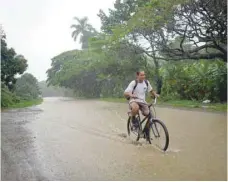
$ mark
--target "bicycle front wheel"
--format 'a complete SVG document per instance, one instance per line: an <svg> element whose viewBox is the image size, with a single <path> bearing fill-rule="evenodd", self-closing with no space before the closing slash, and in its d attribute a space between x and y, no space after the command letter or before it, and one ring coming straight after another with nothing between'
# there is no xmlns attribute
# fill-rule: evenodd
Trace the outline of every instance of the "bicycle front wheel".
<svg viewBox="0 0 228 182"><path fill-rule="evenodd" d="M167 129L164 123L161 121L157 119L153 119L153 120L150 125L149 131L149 135L148 139L149 143L153 142L157 147L164 151L166 151L169 145L169 134Z"/></svg>
<svg viewBox="0 0 228 182"><path fill-rule="evenodd" d="M134 128L131 121L131 117L129 117L128 120L127 124L127 128L128 134L130 138L136 141L138 141L140 137L139 132L140 128L134 129Z"/></svg>

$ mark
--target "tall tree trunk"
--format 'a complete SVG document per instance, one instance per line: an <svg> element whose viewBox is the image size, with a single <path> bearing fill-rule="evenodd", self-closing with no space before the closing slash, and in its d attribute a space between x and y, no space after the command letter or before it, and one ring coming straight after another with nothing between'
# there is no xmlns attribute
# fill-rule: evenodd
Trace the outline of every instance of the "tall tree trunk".
<svg viewBox="0 0 228 182"><path fill-rule="evenodd" d="M155 68L155 78L157 93L160 94L161 93L162 83L162 79L160 75L159 70L160 67L157 60L155 59L157 58L154 58Z"/></svg>
<svg viewBox="0 0 228 182"><path fill-rule="evenodd" d="M156 90L159 95L161 93L162 83L162 79L160 75L159 70L160 67L157 59L156 58L155 46L154 46L152 41L150 41L150 43L152 50L152 57L154 61L155 67L155 74Z"/></svg>

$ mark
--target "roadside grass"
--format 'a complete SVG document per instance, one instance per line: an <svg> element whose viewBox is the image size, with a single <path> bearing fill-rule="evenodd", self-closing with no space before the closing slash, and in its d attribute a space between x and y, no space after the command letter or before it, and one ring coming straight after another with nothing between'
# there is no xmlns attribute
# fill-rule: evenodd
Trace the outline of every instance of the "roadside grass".
<svg viewBox="0 0 228 182"><path fill-rule="evenodd" d="M157 105L160 106L169 106L179 108L193 108L203 110L201 109L208 111L216 111L227 112L227 103L215 103L203 104L202 102L189 100L166 100L158 99ZM102 98L99 100L110 102L127 103L127 100L124 98ZM151 99L147 99L148 103L150 100Z"/></svg>
<svg viewBox="0 0 228 182"><path fill-rule="evenodd" d="M15 103L7 107L3 108L0 109L8 109L19 108L30 107L28 106L38 105L42 103L43 101L43 99L36 99L34 100L28 100L30 101L26 100L22 100L20 101L21 102Z"/></svg>

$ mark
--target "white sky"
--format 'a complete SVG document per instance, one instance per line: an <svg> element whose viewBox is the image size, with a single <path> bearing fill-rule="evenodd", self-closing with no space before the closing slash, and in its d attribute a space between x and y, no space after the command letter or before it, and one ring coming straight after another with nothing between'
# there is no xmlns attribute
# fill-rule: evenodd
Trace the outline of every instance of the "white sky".
<svg viewBox="0 0 228 182"><path fill-rule="evenodd" d="M97 15L100 8L106 12L107 12L108 8L113 8L113 4L115 0L0 0L0 24L2 24L7 37L8 46L13 47L17 54L22 54L28 61L28 68L26 72L32 73L39 81L46 80L46 70L50 68L51 58L67 50L77 49L81 47L78 43L74 42L71 36L72 29L69 27L76 21L72 20L74 16L80 17L87 16L90 22L96 29L100 30L100 20Z"/></svg>

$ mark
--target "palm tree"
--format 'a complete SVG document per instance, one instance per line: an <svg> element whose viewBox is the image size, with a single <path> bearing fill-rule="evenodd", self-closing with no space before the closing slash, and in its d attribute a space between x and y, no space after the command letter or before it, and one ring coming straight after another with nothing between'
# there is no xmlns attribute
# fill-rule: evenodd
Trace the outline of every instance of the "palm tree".
<svg viewBox="0 0 228 182"><path fill-rule="evenodd" d="M81 34L80 41L81 44L82 42L82 48L85 49L83 48L88 48L88 38L94 36L96 34L96 30L92 27L92 25L88 23L88 19L87 17L83 17L82 19L77 18L79 17L74 17L75 20L77 20L77 24L70 25L72 26L70 27L75 29L74 30L72 33L72 38L73 38L75 42L80 34Z"/></svg>

